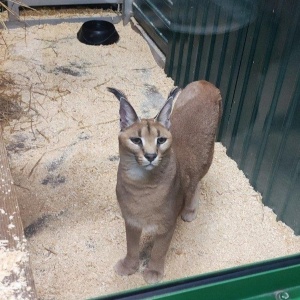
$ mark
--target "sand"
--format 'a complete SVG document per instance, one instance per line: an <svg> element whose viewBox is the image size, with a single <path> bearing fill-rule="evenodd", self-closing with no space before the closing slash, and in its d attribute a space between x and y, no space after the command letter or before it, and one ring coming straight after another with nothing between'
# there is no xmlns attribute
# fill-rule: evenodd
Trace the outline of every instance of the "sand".
<svg viewBox="0 0 300 300"><path fill-rule="evenodd" d="M5 127L5 138L14 180L16 185L21 213L30 251L30 256L38 297L43 300L80 299L116 292L145 285L140 273L127 277L120 277L114 273L113 266L126 252L124 226L115 195L116 174L118 163L118 102L105 88L110 86L123 90L141 116L148 117L156 114L174 83L156 63L147 44L140 35L129 26L116 25L121 40L116 44L109 46L87 46L77 41L76 34L81 24L63 24L54 26L46 25L1 32L0 40L1 76L6 78L5 85L1 85L2 90L18 103L23 112L22 116ZM271 209L263 205L261 196L251 186L234 161L226 156L226 149L217 142L212 167L202 182L201 200L198 218L190 224L179 220L167 258L164 281L195 275L300 252L300 240L289 227L277 220ZM141 254L141 269L146 258Z"/></svg>
<svg viewBox="0 0 300 300"><path fill-rule="evenodd" d="M30 289L27 285L27 281L24 273L24 269L21 265L28 262L29 257L28 253L24 250L25 244L23 241L18 243L16 249L12 249L8 250L6 246L7 242L6 240L0 240L0 299L13 300L21 299L23 300L29 300L26 296L26 299L22 296L22 290ZM7 279L12 276L15 280L13 281Z"/></svg>

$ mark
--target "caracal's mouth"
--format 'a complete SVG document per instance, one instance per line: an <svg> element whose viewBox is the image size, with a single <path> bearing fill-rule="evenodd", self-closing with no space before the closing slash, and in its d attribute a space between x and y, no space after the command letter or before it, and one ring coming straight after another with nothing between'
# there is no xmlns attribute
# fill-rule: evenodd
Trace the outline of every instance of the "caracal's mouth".
<svg viewBox="0 0 300 300"><path fill-rule="evenodd" d="M156 166L151 163L149 163L149 164L145 166L146 171L147 170L151 170L155 168Z"/></svg>

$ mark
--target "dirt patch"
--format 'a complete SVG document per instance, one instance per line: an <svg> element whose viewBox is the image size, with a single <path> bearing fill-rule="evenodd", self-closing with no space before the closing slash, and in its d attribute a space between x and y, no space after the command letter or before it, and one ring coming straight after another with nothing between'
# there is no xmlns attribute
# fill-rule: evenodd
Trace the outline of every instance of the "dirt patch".
<svg viewBox="0 0 300 300"><path fill-rule="evenodd" d="M123 90L141 116L155 116L173 85L173 81L157 66L145 41L130 26L124 27L119 23L116 27L120 35L120 42L110 46L87 46L77 41L76 34L82 24L63 24L54 26L46 25L2 32L7 46L0 49L1 64L0 71L11 75L14 85L12 92L20 92L23 110L29 112L18 120L12 120L4 131L13 175L16 184L21 212L29 245L32 264L37 291L40 299L83 299L145 285L140 273L127 277L118 277L113 270L114 263L126 252L124 226L115 196L116 173L119 160L117 138L119 130L118 102L105 88L109 86ZM300 238L295 236L290 228L276 221L276 215L268 208L263 205L259 194L253 190L245 176L237 167L236 163L227 157L225 148L217 142L212 168L202 182L201 203L198 218L190 224L179 221L167 258L165 281L300 252ZM141 270L145 265L152 243L145 237L141 253Z"/></svg>

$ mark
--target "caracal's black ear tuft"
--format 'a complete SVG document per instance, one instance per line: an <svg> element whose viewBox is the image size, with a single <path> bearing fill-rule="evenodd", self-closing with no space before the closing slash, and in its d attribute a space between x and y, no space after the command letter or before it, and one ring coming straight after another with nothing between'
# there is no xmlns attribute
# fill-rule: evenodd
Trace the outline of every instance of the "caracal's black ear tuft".
<svg viewBox="0 0 300 300"><path fill-rule="evenodd" d="M121 91L117 89L111 87L107 87L107 90L115 95L118 100L119 100L120 102L121 98L125 98L128 102L126 95Z"/></svg>
<svg viewBox="0 0 300 300"><path fill-rule="evenodd" d="M171 98L173 98L173 100L178 96L181 91L182 90L178 87L174 87L170 92L167 99L168 100Z"/></svg>
<svg viewBox="0 0 300 300"><path fill-rule="evenodd" d="M170 114L171 116L173 102L176 97L181 90L180 88L176 87L172 89L169 94L166 102L158 114L155 118L155 122L156 121L160 123L168 129L170 128Z"/></svg>
<svg viewBox="0 0 300 300"><path fill-rule="evenodd" d="M139 120L139 119L134 109L131 105L127 99L126 95L121 91L114 88L112 88L108 87L107 90L112 93L117 97L120 102L120 107L119 111L120 117L120 127L121 131L125 130L128 127Z"/></svg>

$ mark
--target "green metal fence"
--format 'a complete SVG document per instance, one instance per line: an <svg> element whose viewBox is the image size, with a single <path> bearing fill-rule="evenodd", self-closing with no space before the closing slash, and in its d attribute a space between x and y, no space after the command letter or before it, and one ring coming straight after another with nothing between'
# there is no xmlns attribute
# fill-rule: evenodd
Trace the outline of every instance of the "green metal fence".
<svg viewBox="0 0 300 300"><path fill-rule="evenodd" d="M296 0L185 0L161 1L169 4L161 10L157 0L136 0L137 5L148 3L143 12L148 19L141 18L137 20L143 22L147 32L156 32L151 35L166 56L165 72L173 78L176 84L182 87L194 80L205 79L215 84L221 91L224 103L224 112L218 138L228 148L228 155L232 157L250 180L255 189L262 193L265 204L272 208L280 219L293 228L296 234L300 234L300 28L300 1Z"/></svg>
<svg viewBox="0 0 300 300"><path fill-rule="evenodd" d="M173 7L173 1L169 0L135 0L133 4L134 16L147 33L156 43L165 55L168 50L168 45L172 37L172 32L170 27L171 23L170 22L174 8Z"/></svg>
<svg viewBox="0 0 300 300"><path fill-rule="evenodd" d="M92 300L138 300L145 299L196 300L200 299L217 300L282 300L287 299L300 300L300 277L298 276L300 271L300 255L295 255L289 257L248 265L240 267L178 280L156 285L141 288L101 297L95 298Z"/></svg>

